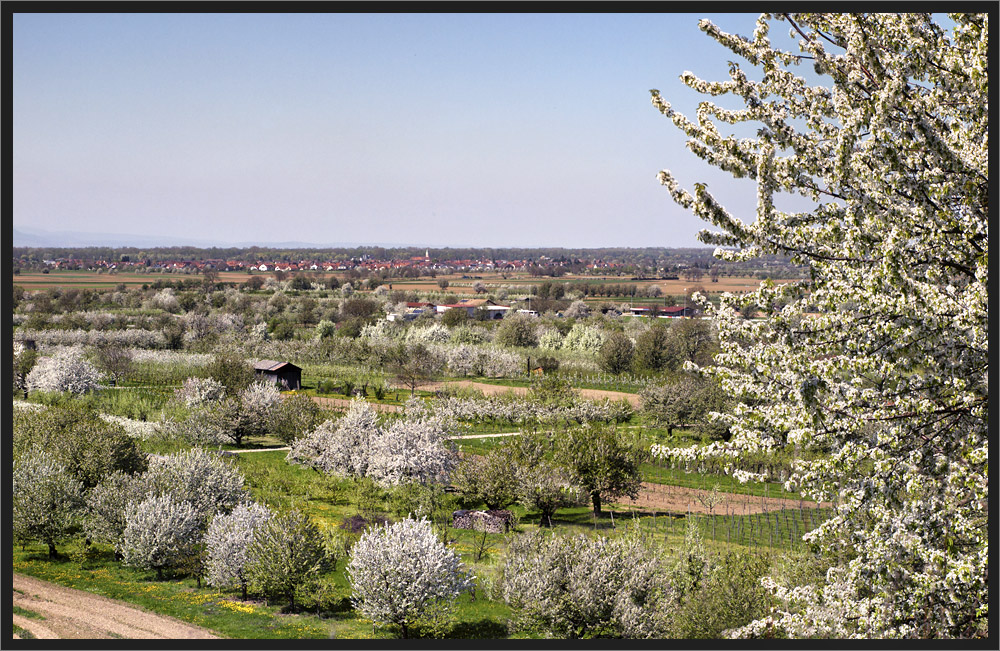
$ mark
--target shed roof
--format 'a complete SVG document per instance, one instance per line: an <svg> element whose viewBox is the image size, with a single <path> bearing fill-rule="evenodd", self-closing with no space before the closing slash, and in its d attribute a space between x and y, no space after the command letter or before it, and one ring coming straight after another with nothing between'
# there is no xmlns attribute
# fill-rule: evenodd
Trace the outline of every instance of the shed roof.
<svg viewBox="0 0 1000 651"><path fill-rule="evenodd" d="M286 368L293 368L300 369L295 365L289 362L270 360L261 360L254 365L254 370L261 371L277 371Z"/></svg>

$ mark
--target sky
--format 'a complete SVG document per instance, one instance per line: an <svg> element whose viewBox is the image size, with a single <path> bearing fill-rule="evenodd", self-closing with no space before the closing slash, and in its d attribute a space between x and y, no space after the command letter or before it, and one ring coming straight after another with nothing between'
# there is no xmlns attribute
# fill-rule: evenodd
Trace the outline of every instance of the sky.
<svg viewBox="0 0 1000 651"><path fill-rule="evenodd" d="M657 88L681 112L693 117L700 96L677 79L685 69L711 81L725 79L732 54L698 29L698 18L709 17L726 31L752 35L757 14L102 14L18 13L13 16L13 228L185 237L225 244L290 242L472 247L700 247L695 234L707 225L674 203L655 175L669 168L686 188L703 181L732 213L753 221L755 185L711 168L684 147L685 136L650 104L649 88ZM771 34L788 32L779 22Z"/></svg>

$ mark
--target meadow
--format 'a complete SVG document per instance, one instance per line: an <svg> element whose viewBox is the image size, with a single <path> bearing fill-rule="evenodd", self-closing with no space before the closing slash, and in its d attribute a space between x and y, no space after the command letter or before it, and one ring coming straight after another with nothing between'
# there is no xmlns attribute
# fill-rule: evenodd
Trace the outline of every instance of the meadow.
<svg viewBox="0 0 1000 651"><path fill-rule="evenodd" d="M578 318L517 316L498 322L464 321L444 327L439 314L385 327L383 315L403 289L427 300L444 297L436 280L392 283L392 290L292 289L290 280L269 279L261 289L245 285L247 274L220 274L215 282L153 287L155 281L202 279L174 274L101 274L53 271L47 274L22 273L13 280L25 289L15 300L15 359L32 366L14 380L20 423L81 412L123 431L148 458L172 458L194 448L213 450L239 476L250 499L275 513L301 512L326 537L333 561L289 602L252 591L245 601L234 588L208 585L206 571L181 564L167 568L164 580L148 567L121 562L121 542L88 538L88 511L78 512L53 557L44 542L20 527L12 548L14 571L119 599L208 628L225 637L302 639L397 637L401 629L366 618L356 606L346 566L353 546L369 528L422 515L475 579L474 592L458 595L448 615L419 625L408 634L453 638L544 637L552 633L540 623L526 625L504 595L504 572L513 542L540 530L558 540L642 540L642 548L659 558L669 583L694 553L704 560L705 586L687 596L672 623L671 635L693 635L694 607L725 614L742 592L720 597L722 583L733 580L731 562L758 575L766 568L823 565L802 537L831 514L831 505L814 505L782 485L792 457L747 458L745 469L767 475L767 481L737 482L724 465L686 465L649 455L654 446L701 447L723 435L708 424L707 409L726 408L681 370L685 359L707 360L716 346L708 324L695 319L690 327L596 312ZM594 428L632 442L643 461L632 466L633 497L610 493L598 515L567 465L558 471L573 495L548 514L521 489L506 502L514 527L504 534L454 527L453 511L487 506L461 474L461 466L492 458L508 459L511 472L517 466L517 439L537 437L552 449L534 462L565 464L562 443ZM324 425L334 432L359 401L372 406L381 432L435 415L451 424L434 435L455 459L450 479L391 484L291 462L289 451ZM266 413L249 401L236 409L253 360L287 359L301 368L301 388L282 392ZM661 420L675 417L646 404L646 391L673 385L689 387L681 422L668 428ZM52 377L66 354L95 373L84 391L62 388ZM629 370L606 370L604 342L624 334L633 342L635 359ZM182 399L191 383L217 381L227 392L217 397ZM552 357L558 367L542 375L527 373L527 359ZM640 347L658 345L656 367L642 366ZM108 351L127 335L130 343L118 368ZM258 415L259 422L239 436L226 428L249 427L239 411ZM537 284L538 279L495 277L497 285ZM447 291L462 294L472 281L454 278ZM14 439L29 438L31 425L18 424ZM744 577L757 605L763 604L753 579ZM18 460L37 453L18 446ZM89 286L99 290L85 295L72 290ZM620 401L618 407L605 400L601 390ZM510 332L529 333L527 339L511 339ZM546 332L550 348L537 347ZM695 347L684 342L698 330ZM416 391L401 379L416 378ZM718 628L696 634L718 636Z"/></svg>

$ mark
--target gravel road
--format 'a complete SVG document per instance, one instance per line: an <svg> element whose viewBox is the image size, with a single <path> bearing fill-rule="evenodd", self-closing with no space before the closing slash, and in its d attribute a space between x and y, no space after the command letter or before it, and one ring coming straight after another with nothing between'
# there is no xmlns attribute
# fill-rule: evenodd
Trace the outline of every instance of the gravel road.
<svg viewBox="0 0 1000 651"><path fill-rule="evenodd" d="M14 573L13 578L13 604L43 616L43 620L13 614L13 623L40 639L102 639L115 638L138 639L214 639L218 637L207 630L172 618L151 613L125 603L90 593L57 585L31 577Z"/></svg>

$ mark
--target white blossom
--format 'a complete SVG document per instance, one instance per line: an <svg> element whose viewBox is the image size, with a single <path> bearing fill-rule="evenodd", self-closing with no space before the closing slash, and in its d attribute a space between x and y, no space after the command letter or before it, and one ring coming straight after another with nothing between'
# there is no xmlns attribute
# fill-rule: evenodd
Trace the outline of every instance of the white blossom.
<svg viewBox="0 0 1000 651"><path fill-rule="evenodd" d="M785 606L770 617L733 633L760 636L770 627L794 637L963 637L985 634L987 613L988 286L988 15L951 13L952 26L944 30L927 14L781 14L775 17L790 24L802 55L773 47L767 35L772 17L762 14L752 38L727 34L705 19L700 26L713 38L763 71L755 82L734 62L727 82L707 82L686 71L680 78L699 93L737 95L746 108L733 111L702 101L695 122L678 113L653 90L653 104L689 136L690 150L719 168L757 181L758 205L753 223L744 223L725 210L700 183L692 196L665 170L658 176L675 200L721 230L699 234L702 241L720 246L717 257L734 260L779 253L809 267L810 279L778 286L766 283L748 296L723 295L720 307L710 312L718 323L721 351L703 372L716 376L738 403L727 420L733 439L704 449L703 455L738 457L742 452L794 447L829 451L813 460L799 460L789 481L811 499L836 501L835 515L806 537L839 560L819 589L768 584ZM832 86L814 86L788 69L806 56ZM775 194L794 192L814 203L811 211L786 212L776 207ZM741 139L721 135L718 123L757 122L758 137ZM763 320L744 320L739 307L756 303Z"/></svg>
<svg viewBox="0 0 1000 651"><path fill-rule="evenodd" d="M582 323L576 323L567 334L561 343L563 348L591 353L598 353L605 342L607 337L606 333L598 325L586 325Z"/></svg>
<svg viewBox="0 0 1000 651"><path fill-rule="evenodd" d="M218 401L224 396L225 386L213 378L205 378L191 377L184 380L182 385L175 393L176 397L189 407L195 407Z"/></svg>
<svg viewBox="0 0 1000 651"><path fill-rule="evenodd" d="M32 450L16 458L13 463L12 480L11 524L14 538L21 541L36 540L48 545L50 556L55 555L55 544L69 537L81 514L83 503L83 484L74 478L66 468L43 450Z"/></svg>
<svg viewBox="0 0 1000 651"><path fill-rule="evenodd" d="M162 571L182 564L194 551L202 536L200 515L190 502L177 500L173 495L166 494L149 497L141 502L129 505L126 509L125 522L121 550L123 562L127 566L156 571L162 578Z"/></svg>
<svg viewBox="0 0 1000 651"><path fill-rule="evenodd" d="M57 353L50 357L40 357L26 379L26 383L29 389L54 392L84 393L98 388L99 373L97 369L83 357L83 352L81 348L72 348Z"/></svg>
<svg viewBox="0 0 1000 651"><path fill-rule="evenodd" d="M201 519L202 526L206 526L214 514L228 512L248 498L243 476L238 470L219 455L197 448L162 456L150 456L148 470L142 475L143 489L146 494L170 494L177 500L189 503Z"/></svg>
<svg viewBox="0 0 1000 651"><path fill-rule="evenodd" d="M352 589L352 603L364 616L378 622L402 627L404 638L412 625L418 622L432 606L447 605L474 586L474 578L464 570L457 554L444 545L437 537L426 519L414 520L409 518L394 524L374 527L367 530L352 548L347 570Z"/></svg>
<svg viewBox="0 0 1000 651"><path fill-rule="evenodd" d="M225 588L241 587L245 596L247 579L244 572L249 560L248 550L252 542L257 528L271 517L271 511L262 504L251 502L238 505L229 514L217 514L212 520L205 535L206 556L206 580L209 585Z"/></svg>
<svg viewBox="0 0 1000 651"><path fill-rule="evenodd" d="M565 537L537 530L514 538L508 543L498 593L514 612L514 621L517 628L540 629L550 635L573 638L594 635L633 638L663 637L669 633L670 618L676 599L663 567L653 551L634 535L613 540L603 537L594 539L581 535Z"/></svg>
<svg viewBox="0 0 1000 651"><path fill-rule="evenodd" d="M422 417L412 414L407 418L394 421L386 426L381 425L373 409L364 400L354 400L346 415L338 422L327 421L312 432L296 440L287 456L289 462L313 467L323 472L342 476L369 477L383 486L388 486L411 482L445 482L456 461L455 454L448 443L444 421L440 418Z"/></svg>

